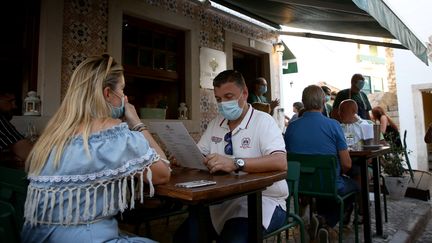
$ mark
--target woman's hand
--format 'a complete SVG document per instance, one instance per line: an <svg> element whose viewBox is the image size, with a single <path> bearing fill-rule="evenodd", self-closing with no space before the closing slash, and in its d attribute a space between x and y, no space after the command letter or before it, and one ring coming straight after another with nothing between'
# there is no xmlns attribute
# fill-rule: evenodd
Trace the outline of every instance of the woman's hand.
<svg viewBox="0 0 432 243"><path fill-rule="evenodd" d="M131 128L141 122L141 121L134 106L128 102L128 99L126 95L125 97L125 110L124 121L128 124L129 128Z"/></svg>

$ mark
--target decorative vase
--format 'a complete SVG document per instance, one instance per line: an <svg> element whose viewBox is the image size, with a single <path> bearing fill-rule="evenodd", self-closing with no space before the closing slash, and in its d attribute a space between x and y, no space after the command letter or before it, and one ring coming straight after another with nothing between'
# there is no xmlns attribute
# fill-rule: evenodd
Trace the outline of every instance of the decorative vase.
<svg viewBox="0 0 432 243"><path fill-rule="evenodd" d="M385 176L385 185L391 199L398 200L399 200L405 197L406 190L407 190L410 178L409 176L397 177Z"/></svg>

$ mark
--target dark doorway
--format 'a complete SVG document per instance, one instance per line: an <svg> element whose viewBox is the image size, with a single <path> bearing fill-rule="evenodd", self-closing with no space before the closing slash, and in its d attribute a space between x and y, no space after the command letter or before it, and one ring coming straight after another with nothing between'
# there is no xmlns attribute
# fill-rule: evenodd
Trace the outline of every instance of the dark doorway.
<svg viewBox="0 0 432 243"><path fill-rule="evenodd" d="M251 88L251 82L257 78L263 76L262 65L262 57L258 54L254 54L243 50L237 49L233 49L233 66L234 70L241 72L245 80L248 87L249 88Z"/></svg>
<svg viewBox="0 0 432 243"><path fill-rule="evenodd" d="M428 127L428 126L432 121L432 90L427 90L423 91L422 92L423 109L424 115L425 133ZM432 171L432 144L426 144L427 146L427 154L429 171Z"/></svg>
<svg viewBox="0 0 432 243"><path fill-rule="evenodd" d="M0 50L0 62L2 77L1 86L6 87L15 94L18 108L14 115L21 115L22 107L22 101L29 90L37 91L37 68L39 29L40 7L40 0L19 0L17 1L6 1L2 2L4 10L0 18L1 28L3 34L2 43Z"/></svg>

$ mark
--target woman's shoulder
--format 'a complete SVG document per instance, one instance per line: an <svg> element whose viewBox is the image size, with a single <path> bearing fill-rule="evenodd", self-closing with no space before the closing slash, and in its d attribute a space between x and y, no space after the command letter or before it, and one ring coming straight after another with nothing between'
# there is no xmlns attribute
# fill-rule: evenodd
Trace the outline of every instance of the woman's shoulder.
<svg viewBox="0 0 432 243"><path fill-rule="evenodd" d="M91 133L95 133L112 128L121 124L121 120L112 118L107 118L105 119L98 119L94 120Z"/></svg>

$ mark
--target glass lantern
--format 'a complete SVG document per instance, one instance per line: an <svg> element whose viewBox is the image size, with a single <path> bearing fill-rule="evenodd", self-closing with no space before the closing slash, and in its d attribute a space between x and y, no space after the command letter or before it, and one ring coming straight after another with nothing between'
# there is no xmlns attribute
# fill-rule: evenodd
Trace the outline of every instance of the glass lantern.
<svg viewBox="0 0 432 243"><path fill-rule="evenodd" d="M187 104L183 102L181 103L180 104L180 105L178 109L179 115L178 119L183 120L187 120L188 118L188 109L186 105Z"/></svg>
<svg viewBox="0 0 432 243"><path fill-rule="evenodd" d="M29 116L40 116L41 106L41 101L36 92L34 91L29 91L26 98L24 100L24 104L25 108L24 111L24 115Z"/></svg>

